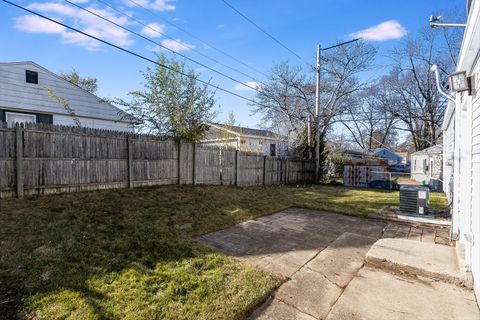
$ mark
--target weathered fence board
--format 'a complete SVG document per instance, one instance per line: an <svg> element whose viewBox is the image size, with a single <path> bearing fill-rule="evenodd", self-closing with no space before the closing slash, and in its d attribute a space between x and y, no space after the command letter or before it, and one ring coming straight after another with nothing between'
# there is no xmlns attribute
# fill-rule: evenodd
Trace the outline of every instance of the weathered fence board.
<svg viewBox="0 0 480 320"><path fill-rule="evenodd" d="M125 133L93 129L37 124L29 124L24 127L8 128L0 122L0 197L6 197L27 195L102 189L121 188L166 184L195 184L254 186L265 185L277 185L291 183L308 183L314 181L314 163L309 160L281 159L243 153L231 148L200 144L184 141L177 141L149 135L129 135Z"/></svg>

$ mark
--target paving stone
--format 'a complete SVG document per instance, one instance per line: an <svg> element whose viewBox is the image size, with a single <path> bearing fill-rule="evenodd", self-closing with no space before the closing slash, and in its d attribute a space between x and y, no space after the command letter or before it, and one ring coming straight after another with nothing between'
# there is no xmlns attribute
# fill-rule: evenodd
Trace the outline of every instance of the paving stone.
<svg viewBox="0 0 480 320"><path fill-rule="evenodd" d="M299 264L294 260L287 257L283 254L273 254L256 261L256 266L263 270L285 278L290 278L294 274L301 268L302 268L303 264Z"/></svg>
<svg viewBox="0 0 480 320"><path fill-rule="evenodd" d="M386 238L395 238L396 232L395 230L388 230L384 232L383 237Z"/></svg>
<svg viewBox="0 0 480 320"><path fill-rule="evenodd" d="M303 268L293 276L291 280L282 285L274 297L294 307L303 312L318 318L324 318L340 295L342 290L322 275L307 268Z"/></svg>
<svg viewBox="0 0 480 320"><path fill-rule="evenodd" d="M385 223L380 223L372 221L362 221L357 223L352 226L350 226L345 230L349 232L376 238L380 237L386 225Z"/></svg>
<svg viewBox="0 0 480 320"><path fill-rule="evenodd" d="M449 238L449 232L447 230L439 229L435 231L436 236L438 237Z"/></svg>
<svg viewBox="0 0 480 320"><path fill-rule="evenodd" d="M410 234L417 234L422 235L423 231L423 229L418 227L411 227L410 230Z"/></svg>
<svg viewBox="0 0 480 320"><path fill-rule="evenodd" d="M253 313L249 319L252 320L316 320L311 316L306 314L288 305L281 301L274 299L269 299L268 301Z"/></svg>
<svg viewBox="0 0 480 320"><path fill-rule="evenodd" d="M304 242L301 243L297 246L300 248L309 248L313 249L315 248L320 250L325 248L326 247L343 233L343 231L337 230L331 230L330 232L326 233L319 233L311 235L308 235Z"/></svg>
<svg viewBox="0 0 480 320"><path fill-rule="evenodd" d="M332 282L341 287L345 287L351 280L363 265L365 256L373 243L378 239L350 233L344 233L334 241L325 249L319 253L316 257L307 264L307 268L313 270L322 274Z"/></svg>
<svg viewBox="0 0 480 320"><path fill-rule="evenodd" d="M295 249L288 252L283 255L283 258L287 260L291 261L294 263L302 266L312 259L319 253L320 249L313 249L295 248Z"/></svg>
<svg viewBox="0 0 480 320"><path fill-rule="evenodd" d="M453 285L424 279L420 280L403 278L377 269L363 268L359 273L358 277L352 280L327 317L328 320L351 319L374 320L378 319L389 320L398 319L421 320L425 319L446 320L467 320L480 319L480 315L473 292Z"/></svg>
<svg viewBox="0 0 480 320"><path fill-rule="evenodd" d="M435 240L434 240L436 244L447 245L445 246L450 246L450 240L448 238L438 237L439 236L435 237Z"/></svg>
<svg viewBox="0 0 480 320"><path fill-rule="evenodd" d="M421 241L421 234L415 233L410 233L407 239L411 240L420 241Z"/></svg>
<svg viewBox="0 0 480 320"><path fill-rule="evenodd" d="M423 230L422 237L421 241L423 242L434 243L435 241L435 230L431 228L424 228Z"/></svg>

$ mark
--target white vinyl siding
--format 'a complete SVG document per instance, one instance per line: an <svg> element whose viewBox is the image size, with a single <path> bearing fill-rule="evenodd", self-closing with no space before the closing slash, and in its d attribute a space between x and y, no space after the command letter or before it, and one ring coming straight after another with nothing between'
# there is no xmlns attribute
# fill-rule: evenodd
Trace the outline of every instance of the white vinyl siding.
<svg viewBox="0 0 480 320"><path fill-rule="evenodd" d="M108 130L125 131L125 124L121 122L116 122L112 121L95 119L78 117L82 127L87 127ZM68 116L60 115L53 115L53 124L58 125L75 126L76 124L72 117Z"/></svg>
<svg viewBox="0 0 480 320"><path fill-rule="evenodd" d="M62 79L48 71L31 62L23 63L0 63L0 109L4 109L8 111L14 111L36 113L42 113L56 115L59 119L63 116L69 117L68 112L56 101L47 93L49 88L54 94L68 102L69 106L73 109L76 115L80 118L90 119L99 123L103 121L112 121L111 127L117 130L128 131L133 131L133 127L128 120L124 119L124 114L121 110L110 104L103 101L98 97ZM38 84L27 83L26 80L25 70L30 70L38 72Z"/></svg>

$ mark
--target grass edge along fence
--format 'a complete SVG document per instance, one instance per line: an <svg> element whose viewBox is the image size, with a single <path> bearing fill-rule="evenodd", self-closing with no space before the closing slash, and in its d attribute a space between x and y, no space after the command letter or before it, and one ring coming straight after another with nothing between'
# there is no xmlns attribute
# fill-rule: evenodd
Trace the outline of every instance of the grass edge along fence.
<svg viewBox="0 0 480 320"><path fill-rule="evenodd" d="M253 186L314 183L314 162L310 160L270 157L242 152L228 147L214 146L171 139L151 135L37 123L30 123L12 128L8 128L5 123L0 123L0 198L39 194L45 194L103 189L126 188L167 184L191 184Z"/></svg>

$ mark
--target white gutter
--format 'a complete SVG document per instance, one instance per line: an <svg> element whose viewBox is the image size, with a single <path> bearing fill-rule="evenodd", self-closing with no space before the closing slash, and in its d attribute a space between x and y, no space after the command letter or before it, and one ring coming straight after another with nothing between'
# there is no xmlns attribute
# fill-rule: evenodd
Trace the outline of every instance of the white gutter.
<svg viewBox="0 0 480 320"><path fill-rule="evenodd" d="M445 96L450 102L448 103L447 107L442 124L442 129L444 132L447 128L456 106L456 102L454 96L444 91L444 90L440 84L440 78L438 68L436 64L435 64L431 66L430 70L435 73L435 78L437 89L441 95Z"/></svg>

